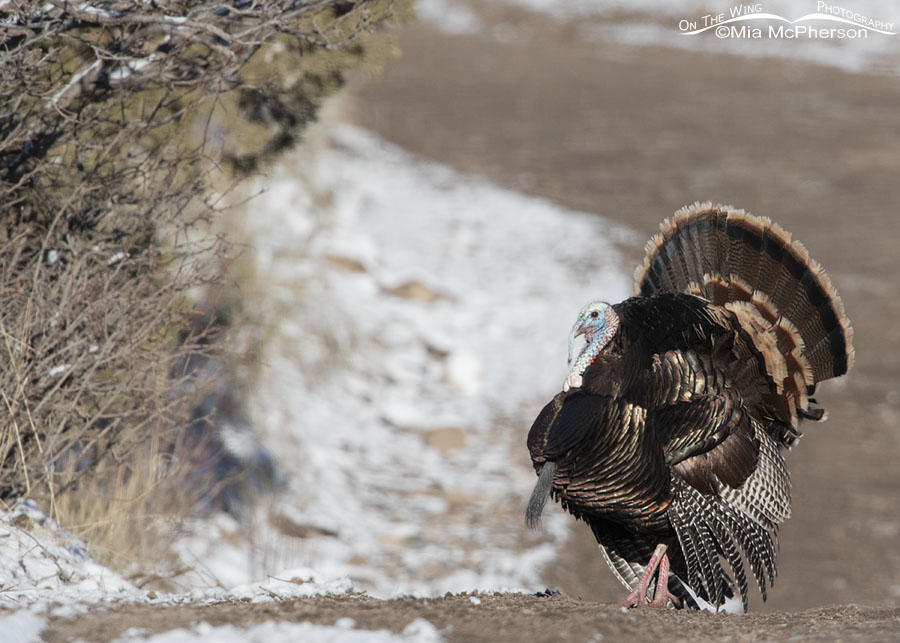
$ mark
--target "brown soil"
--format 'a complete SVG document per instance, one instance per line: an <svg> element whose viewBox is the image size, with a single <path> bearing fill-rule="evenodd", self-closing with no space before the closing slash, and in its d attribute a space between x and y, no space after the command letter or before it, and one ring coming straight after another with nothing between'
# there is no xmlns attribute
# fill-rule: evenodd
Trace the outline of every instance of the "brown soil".
<svg viewBox="0 0 900 643"><path fill-rule="evenodd" d="M573 26L509 10L490 16L533 34L528 42L499 42L479 37L442 35L422 25L410 25L398 35L403 56L389 63L381 77L351 82L355 122L412 151L503 185L623 222L649 238L665 215L694 200L715 200L773 218L801 239L832 276L855 328L856 369L841 382L824 384L817 397L831 414L827 424L806 426L807 435L788 457L794 483L794 514L780 534L779 576L766 606L753 602L747 616L641 610L624 613L597 603L623 597L586 529L577 526L570 544L546 573L546 586L561 589L563 596L491 595L475 606L468 597L383 601L353 597L323 598L258 605L237 604L202 607L126 607L69 621L54 619L45 635L50 642L78 636L103 641L136 624L156 631L203 620L215 624L287 619L328 624L347 615L361 627L399 630L419 616L446 630L447 641L548 641L631 640L783 640L805 638L886 642L900 638L900 503L900 298L894 289L900 240L900 79L850 74L805 64L578 41ZM641 258L640 246L624 248L631 267ZM591 291L591 274L584 274L585 301L603 294ZM565 230L547 243L565 243Z"/></svg>
<svg viewBox="0 0 900 643"><path fill-rule="evenodd" d="M290 621L332 625L340 618L353 618L358 629L385 629L399 632L415 618L424 618L440 630L448 643L501 642L555 643L561 641L709 641L726 640L731 642L785 640L796 635L806 640L895 641L889 633L900 631L900 609L882 609L853 606L811 610L799 613L732 615L645 609L626 611L565 596L498 595L477 597L481 604L473 604L471 596L456 595L435 599L400 599L385 601L363 597L328 597L261 604L233 603L208 606L152 607L122 607L71 622L56 621L43 633L47 643L59 643L80 638L88 641L111 640L135 625L155 633L203 622L216 626L229 624L240 626L267 621Z"/></svg>

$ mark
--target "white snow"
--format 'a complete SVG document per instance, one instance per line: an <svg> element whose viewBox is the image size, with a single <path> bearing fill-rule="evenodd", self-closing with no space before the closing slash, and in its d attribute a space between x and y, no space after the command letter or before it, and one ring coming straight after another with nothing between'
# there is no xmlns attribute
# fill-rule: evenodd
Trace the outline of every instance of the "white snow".
<svg viewBox="0 0 900 643"><path fill-rule="evenodd" d="M409 623L399 635L387 630L371 630L353 629L355 625L338 622L333 627L316 625L309 623L267 622L242 628L230 625L214 627L206 623L195 624L190 630L181 628L148 637L144 631L137 629L116 639L114 643L127 643L135 641L143 641L147 643L188 643L208 641L219 643L293 643L300 641L307 643L438 643L444 639L435 627L425 619L417 619Z"/></svg>
<svg viewBox="0 0 900 643"><path fill-rule="evenodd" d="M0 612L0 632L5 640L21 643L40 643L42 639L41 635L46 625L46 620L41 616L27 609L7 613Z"/></svg>
<svg viewBox="0 0 900 643"><path fill-rule="evenodd" d="M475 34L480 32L482 28L482 23L476 14L463 3L456 0L419 0L416 4L417 15L422 19L438 25L445 33L456 34Z"/></svg>
<svg viewBox="0 0 900 643"><path fill-rule="evenodd" d="M84 543L70 533L61 529L38 509L31 500L17 504L0 517L0 608L28 608L20 613L45 613L64 618L75 616L91 609L126 602L151 602L159 604L176 604L188 602L214 603L239 600L256 603L325 594L343 594L354 588L348 578L327 578L315 570L301 567L286 570L253 583L233 584L228 590L216 587L198 587L185 594L157 593L139 589L111 570L99 564L88 554Z"/></svg>
<svg viewBox="0 0 900 643"><path fill-rule="evenodd" d="M0 514L0 605L32 604L38 601L59 601L70 600L101 601L113 596L126 595L135 588L116 573L100 565L89 556L83 543L72 535L59 529L55 523L40 512L33 502L27 500Z"/></svg>
<svg viewBox="0 0 900 643"><path fill-rule="evenodd" d="M66 372L70 367L71 369L71 364L60 364L62 365L57 365L50 368L48 372L48 376L53 377L60 374Z"/></svg>

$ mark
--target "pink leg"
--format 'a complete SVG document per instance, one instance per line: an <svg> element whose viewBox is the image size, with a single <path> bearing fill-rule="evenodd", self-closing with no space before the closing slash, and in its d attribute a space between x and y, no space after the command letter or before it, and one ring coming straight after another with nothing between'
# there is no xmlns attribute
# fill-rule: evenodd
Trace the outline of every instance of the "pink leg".
<svg viewBox="0 0 900 643"><path fill-rule="evenodd" d="M666 607L670 600L677 605L679 600L669 593L667 587L667 580L670 566L667 555L667 544L658 544L646 567L645 571L634 590L622 601L612 605L616 607L642 607L646 605L650 607ZM648 605L646 603L648 586L658 569L659 571L656 590L653 601Z"/></svg>
<svg viewBox="0 0 900 643"><path fill-rule="evenodd" d="M649 603L648 607L655 608L666 608L670 602L677 607L680 603L680 600L668 591L668 582L667 582L670 565L667 554L664 553L659 566L659 571L657 584L653 601Z"/></svg>
<svg viewBox="0 0 900 643"><path fill-rule="evenodd" d="M666 557L666 566L668 566L666 554L667 546L664 544L658 544L647 565L645 571L634 590L627 596L625 600L613 605L617 607L626 607L639 606L645 603L648 586L662 559Z"/></svg>

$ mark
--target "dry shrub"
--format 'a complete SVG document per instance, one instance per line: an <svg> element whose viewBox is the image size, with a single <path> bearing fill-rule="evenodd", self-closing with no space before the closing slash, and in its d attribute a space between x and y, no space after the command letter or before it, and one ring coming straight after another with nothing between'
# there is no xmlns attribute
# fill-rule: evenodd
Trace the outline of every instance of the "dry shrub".
<svg viewBox="0 0 900 643"><path fill-rule="evenodd" d="M108 529L111 521L87 506L93 497L114 515L139 517L159 513L146 496L172 468L156 461L171 430L178 431L186 374L171 370L179 351L219 351L222 345L202 342L204 327L191 326L192 300L210 286L219 287L236 249L215 233L221 195L241 176L255 170L296 141L326 96L341 86L343 71L363 60L366 33L411 3L386 0L236 0L231 3L115 0L29 2L14 0L0 3L0 393L0 498L25 495L45 499L63 524L96 524L95 530Z"/></svg>

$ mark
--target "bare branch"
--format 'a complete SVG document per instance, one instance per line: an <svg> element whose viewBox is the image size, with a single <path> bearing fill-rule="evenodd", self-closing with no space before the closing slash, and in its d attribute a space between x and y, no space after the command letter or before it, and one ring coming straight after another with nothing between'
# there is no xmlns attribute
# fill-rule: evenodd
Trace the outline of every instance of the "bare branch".
<svg viewBox="0 0 900 643"><path fill-rule="evenodd" d="M184 410L171 394L180 384L168 371L177 352L195 344L181 337L193 316L189 294L218 283L230 249L209 230L219 207L206 198L214 171L218 188L236 181L289 145L313 118L323 98L341 86L341 71L360 60L363 35L391 15L396 5L390 0L243 0L202 2L113 0L66 1L0 0L0 354L0 497L46 489L57 499L60 485L106 456L119 458L159 426L177 426L173 417Z"/></svg>

